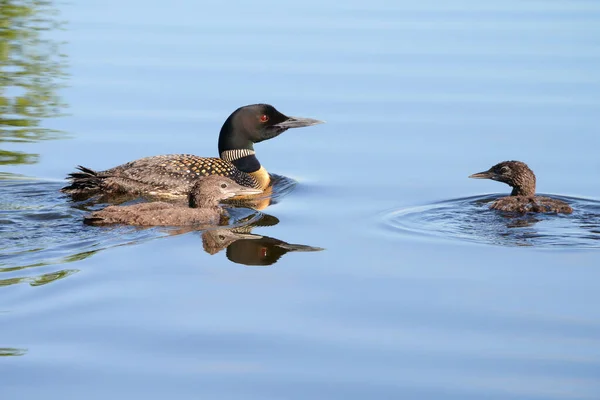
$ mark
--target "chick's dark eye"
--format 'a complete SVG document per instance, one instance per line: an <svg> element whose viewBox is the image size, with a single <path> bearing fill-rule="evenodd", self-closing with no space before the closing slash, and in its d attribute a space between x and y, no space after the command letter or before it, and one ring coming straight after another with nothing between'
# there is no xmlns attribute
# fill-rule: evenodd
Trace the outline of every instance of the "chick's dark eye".
<svg viewBox="0 0 600 400"><path fill-rule="evenodd" d="M223 183L221 184L221 188L227 188L227 184Z"/></svg>
<svg viewBox="0 0 600 400"><path fill-rule="evenodd" d="M501 168L501 172L504 173L505 173L509 172L509 168L505 166Z"/></svg>
<svg viewBox="0 0 600 400"><path fill-rule="evenodd" d="M260 120L262 123L263 121L263 123L268 121L269 120L269 116L265 114L263 114L262 116L261 114Z"/></svg>

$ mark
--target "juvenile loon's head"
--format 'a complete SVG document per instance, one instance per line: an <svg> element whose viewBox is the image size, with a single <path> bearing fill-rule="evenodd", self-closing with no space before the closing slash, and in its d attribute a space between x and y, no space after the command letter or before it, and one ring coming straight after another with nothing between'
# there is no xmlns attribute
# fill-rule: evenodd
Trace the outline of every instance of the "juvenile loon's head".
<svg viewBox="0 0 600 400"><path fill-rule="evenodd" d="M214 207L218 206L219 201L227 199L236 196L243 196L248 195L259 194L263 191L257 189L241 186L229 178L217 175L211 175L198 179L191 189L188 198L190 208L201 208Z"/></svg>
<svg viewBox="0 0 600 400"><path fill-rule="evenodd" d="M223 151L243 149L253 150L253 144L273 138L291 128L296 128L309 126L319 124L324 122L315 119L298 117L289 117L283 114L269 104L256 104L241 107L234 111L226 120L221 129L219 139L219 151L220 155Z"/></svg>
<svg viewBox="0 0 600 400"><path fill-rule="evenodd" d="M510 195L517 196L534 196L536 187L536 178L533 172L525 163L518 161L505 161L495 165L486 171L470 175L469 178L482 179L490 179L503 182L514 188Z"/></svg>

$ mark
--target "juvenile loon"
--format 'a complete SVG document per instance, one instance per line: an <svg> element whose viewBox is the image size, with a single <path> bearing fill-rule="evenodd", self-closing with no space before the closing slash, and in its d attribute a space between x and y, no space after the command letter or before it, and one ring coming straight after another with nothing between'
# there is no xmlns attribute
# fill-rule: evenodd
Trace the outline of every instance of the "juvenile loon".
<svg viewBox="0 0 600 400"><path fill-rule="evenodd" d="M504 211L524 213L532 212L535 213L563 213L570 214L574 210L566 203L559 200L535 195L536 183L536 178L534 173L525 163L518 161L505 161L495 165L486 171L470 175L469 178L482 179L490 179L506 183L513 188L510 196L501 198L492 203L490 208Z"/></svg>
<svg viewBox="0 0 600 400"><path fill-rule="evenodd" d="M109 206L102 210L94 212L84 218L84 223L91 225L124 224L140 226L178 226L201 225L218 225L224 212L219 206L219 201L239 195L249 195L261 193L260 189L250 188L239 185L229 178L220 176L207 176L196 180L188 196L188 207L164 202L156 202L144 203L126 206Z"/></svg>
<svg viewBox="0 0 600 400"><path fill-rule="evenodd" d="M88 198L96 194L116 194L120 193L140 195L186 195L192 185L200 176L217 175L229 177L240 185L263 190L269 186L271 178L256 157L253 144L273 138L289 129L316 125L324 122L315 119L286 116L269 104L255 104L238 108L227 119L221 129L218 142L219 158L197 156L189 154L179 154L152 156L129 162L104 171L98 172L82 166L78 166L79 172L69 173L70 184L60 190L76 198Z"/></svg>

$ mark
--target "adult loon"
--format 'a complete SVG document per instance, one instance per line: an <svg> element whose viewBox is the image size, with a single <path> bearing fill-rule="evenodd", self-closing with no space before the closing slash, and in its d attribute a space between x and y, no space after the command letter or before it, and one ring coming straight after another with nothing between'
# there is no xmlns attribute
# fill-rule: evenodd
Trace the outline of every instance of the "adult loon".
<svg viewBox="0 0 600 400"><path fill-rule="evenodd" d="M525 163L518 161L505 161L495 165L486 171L470 175L469 178L482 179L490 179L502 182L507 184L513 188L510 196L501 198L495 201L491 204L490 208L503 211L523 213L533 212L534 213L561 213L570 214L573 210L568 204L560 200L535 195L536 185L536 178L534 173Z"/></svg>
<svg viewBox="0 0 600 400"><path fill-rule="evenodd" d="M143 158L123 164L107 170L98 172L82 166L78 166L79 172L69 173L70 184L60 190L79 199L101 194L169 195L176 196L186 195L194 182L201 176L216 175L228 177L240 185L265 190L271 183L270 175L257 159L253 145L262 141L274 138L289 129L316 125L324 122L315 119L286 116L269 104L255 104L238 108L227 118L220 131L218 146L220 158L198 156L187 154L162 155Z"/></svg>

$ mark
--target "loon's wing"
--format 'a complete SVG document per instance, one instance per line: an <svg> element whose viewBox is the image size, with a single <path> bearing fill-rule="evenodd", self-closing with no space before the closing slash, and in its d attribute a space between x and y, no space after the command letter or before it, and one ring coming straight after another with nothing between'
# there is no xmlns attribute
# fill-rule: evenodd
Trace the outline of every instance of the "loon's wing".
<svg viewBox="0 0 600 400"><path fill-rule="evenodd" d="M187 154L174 154L148 157L129 162L107 170L99 172L83 167L79 167L80 172L69 174L70 184L61 190L72 195L85 194L91 194L99 192L112 193L167 193L173 195L186 195L194 181L202 176L213 175L227 176L242 186L255 187L259 186L256 179L250 175L237 169L232 163L215 157L203 157Z"/></svg>

